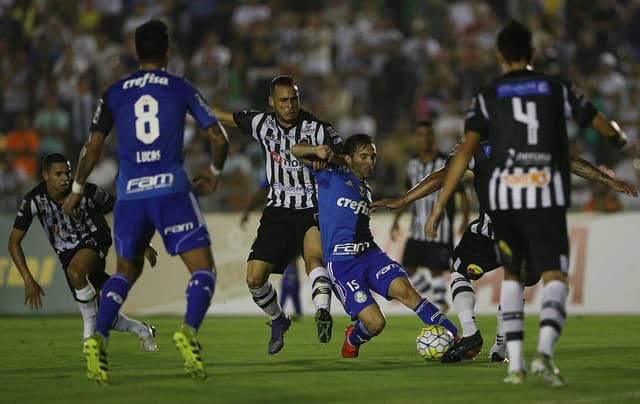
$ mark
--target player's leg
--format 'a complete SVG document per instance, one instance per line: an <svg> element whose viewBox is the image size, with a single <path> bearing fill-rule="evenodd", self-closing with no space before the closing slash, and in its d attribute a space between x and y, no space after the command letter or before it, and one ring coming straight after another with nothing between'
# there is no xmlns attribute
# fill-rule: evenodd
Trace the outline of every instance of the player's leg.
<svg viewBox="0 0 640 404"><path fill-rule="evenodd" d="M446 301L446 292L447 294L445 274L449 271L443 269L427 268L431 276L431 279L430 283L431 287L429 291L430 299L441 311L446 312L448 311L449 307L448 303Z"/></svg>
<svg viewBox="0 0 640 404"><path fill-rule="evenodd" d="M424 295L430 291L431 287L429 280L424 271L421 270L417 267L424 266L425 250L426 242L409 238L405 244L402 260L402 265L415 289L422 295Z"/></svg>
<svg viewBox="0 0 640 404"><path fill-rule="evenodd" d="M83 248L76 251L70 261L66 271L68 279L74 290L75 299L78 304L83 321L83 339L89 338L94 331L98 309L98 296L92 284L88 281L88 277L91 271L99 266L100 260L96 252L90 249Z"/></svg>
<svg viewBox="0 0 640 404"><path fill-rule="evenodd" d="M316 325L318 340L322 343L328 343L331 338L333 320L330 314L331 294L331 285L328 272L323 263L323 254L320 233L317 226L312 226L307 229L304 239L303 248L303 255L305 263L305 268L310 280L312 287L312 300L316 310L314 318Z"/></svg>
<svg viewBox="0 0 640 404"><path fill-rule="evenodd" d="M380 334L386 325L386 321L382 312L377 304L371 303L358 313L358 320L353 324L348 326L345 332L345 339L341 352L343 358L354 358L358 356L360 346L369 341L374 337Z"/></svg>

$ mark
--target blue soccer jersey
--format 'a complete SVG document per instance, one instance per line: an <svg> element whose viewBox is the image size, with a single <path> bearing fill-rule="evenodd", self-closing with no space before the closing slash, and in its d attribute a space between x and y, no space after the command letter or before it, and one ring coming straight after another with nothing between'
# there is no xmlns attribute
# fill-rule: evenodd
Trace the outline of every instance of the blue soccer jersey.
<svg viewBox="0 0 640 404"><path fill-rule="evenodd" d="M311 170L316 179L318 186L318 196L319 226L321 234L324 256L326 261L340 261L349 260L361 255L366 252L378 248L374 242L370 227L370 210L372 199L371 189L367 183L359 180L350 169L334 168L317 171Z"/></svg>
<svg viewBox="0 0 640 404"><path fill-rule="evenodd" d="M196 89L185 80L159 69L150 71L138 71L112 84L99 100L91 125L91 131L108 134L115 124L118 141L119 170L117 181L118 199L124 200L145 198L179 192L187 192L191 189L188 177L183 168L184 156L183 148L184 136L184 124L187 112L191 114L203 129L217 123L214 113Z"/></svg>

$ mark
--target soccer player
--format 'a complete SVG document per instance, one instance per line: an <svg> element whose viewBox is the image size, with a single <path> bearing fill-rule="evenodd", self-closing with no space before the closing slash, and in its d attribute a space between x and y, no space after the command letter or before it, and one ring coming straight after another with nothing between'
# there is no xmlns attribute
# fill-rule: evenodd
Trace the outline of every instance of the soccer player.
<svg viewBox="0 0 640 404"><path fill-rule="evenodd" d="M498 60L504 71L503 75L475 95L466 116L464 136L448 167L442 190L427 224L427 232L433 235L448 200L480 142L487 141L491 156L488 183L486 187L488 206L497 242L505 263L505 276L502 283L500 303L509 359L509 372L504 382L516 384L524 383L526 377L523 350L524 324L524 307L521 268L526 258L525 278L541 276L544 283L537 353L531 363L531 372L540 376L551 386L563 386L565 382L553 360L554 347L560 336L566 315L568 256L568 238L565 212L570 202L569 158L566 122L568 113L582 126L590 125L615 145L621 147L626 143L626 136L615 123L607 119L581 94L569 83L560 78L536 72L530 66L533 53L530 31L520 23L512 21L500 31L497 38Z"/></svg>
<svg viewBox="0 0 640 404"><path fill-rule="evenodd" d="M366 181L373 173L376 160L376 150L371 137L365 134L357 134L349 137L344 144L344 158L347 168L327 168L325 151L321 146L298 144L293 146L292 152L299 158L313 161L312 174L316 177L318 188L319 223L324 253L332 282L345 310L356 323L347 327L342 352L343 358L353 358L358 356L360 346L379 334L385 326L385 317L372 296L373 291L389 300L395 299L414 311L425 324L440 324L457 336L457 329L438 308L420 295L411 284L402 266L386 255L374 242L369 223L372 191Z"/></svg>
<svg viewBox="0 0 640 404"><path fill-rule="evenodd" d="M438 194L437 192L428 197L417 200L412 205L412 216L410 228L410 235L406 242L402 260L402 264L407 272L414 287L422 294L429 293L430 299L441 311L447 312L445 274L451 266L451 260L453 249L453 228L455 212L455 200L451 199L447 205L441 226L435 238L427 238L424 231L424 226ZM414 132L418 154L409 160L406 167L406 188L410 189L415 186L427 175L444 165L447 155L437 151L435 147L435 137L431 121L421 121L416 124ZM462 229L466 228L469 217L469 202L465 187L461 185L458 189L462 210L463 220ZM399 209L395 214L393 224L391 228L391 240L395 239L399 226L398 222L405 209ZM427 267L431 275L430 283L418 267Z"/></svg>
<svg viewBox="0 0 640 404"><path fill-rule="evenodd" d="M43 289L33 277L27 264L21 244L34 218L37 217L46 233L49 241L60 261L70 290L78 305L83 319L83 339L90 337L94 330L98 308L97 303L98 293L109 276L105 272L105 260L112 241L110 229L103 216L112 211L115 199L113 195L92 184L87 184L81 197L81 205L85 207L78 219L64 215L61 207L64 200L70 191L71 167L66 157L59 153L52 153L45 156L42 163L42 181L24 196L9 236L8 250L24 282L25 288L25 303L35 310L42 307ZM112 327L118 331L127 331L139 336L144 351L158 351L154 328L120 313ZM157 253L149 246L145 253L151 265L155 265Z"/></svg>
<svg viewBox="0 0 640 404"><path fill-rule="evenodd" d="M474 175L474 185L479 201L479 217L470 223L453 253L453 264L451 268L451 290L453 304L462 328L462 337L442 358L443 363L452 363L475 357L481 350L483 341L475 320L475 297L471 282L480 279L483 275L500 267L499 259L495 250L495 239L490 217L487 212L486 185L489 180L488 171L490 159L489 150L486 142L477 148L468 166ZM421 179L419 183L399 198L386 198L372 203L374 208L381 206L392 209L401 208L414 201L432 194L441 189L447 169L446 165ZM604 185L616 191L637 197L637 190L632 184L615 180L585 160L571 156L570 164L571 172L581 177ZM506 362L506 350L501 322L501 313L498 313L498 324L495 342L490 350L489 360L493 362ZM539 277L525 279L524 286L530 286L538 282Z"/></svg>
<svg viewBox="0 0 640 404"><path fill-rule="evenodd" d="M117 272L104 285L95 332L84 344L89 379L100 384L108 382L106 348L110 327L130 289L141 273L144 247L158 229L169 254L179 255L191 274L186 290L187 306L183 325L173 334L173 339L183 357L185 371L194 378L206 378L206 371L200 353L200 347L196 335L206 313L215 289L215 271L209 234L194 193L202 196L215 190L227 154L228 144L226 133L205 101L195 88L182 78L171 75L164 70L169 57L169 33L165 23L155 20L140 25L135 32L135 45L141 69L111 85L100 99L92 122L90 135L81 153L72 190L63 207L66 214L71 215L83 210L79 204L86 180L99 157L106 137L114 125L117 130L119 169L117 184L118 197L114 209L114 233L117 255ZM190 113L201 127L207 130L212 146L213 161L210 168L197 173L191 185L183 167L184 157L183 142L186 113Z"/></svg>
<svg viewBox="0 0 640 404"><path fill-rule="evenodd" d="M239 127L244 134L249 134L261 145L265 158L265 170L270 186L265 207L255 241L251 247L247 265L247 284L254 301L271 319L271 335L268 346L268 354L277 354L284 346L284 335L291 323L279 304L276 291L268 280L270 273L281 273L293 258L302 251L306 270L312 285L312 298L316 311L314 316L319 341L324 344L330 341L333 321L330 314L331 286L327 271L323 264L322 248L316 219L317 209L316 183L305 164L291 154L292 145L303 143L321 146L323 158L330 158L341 151L342 141L330 124L318 119L310 113L300 108L298 87L292 76L281 75L274 78L270 84L268 102L275 112L269 113L254 110L232 113L215 110L220 121L229 126Z"/></svg>

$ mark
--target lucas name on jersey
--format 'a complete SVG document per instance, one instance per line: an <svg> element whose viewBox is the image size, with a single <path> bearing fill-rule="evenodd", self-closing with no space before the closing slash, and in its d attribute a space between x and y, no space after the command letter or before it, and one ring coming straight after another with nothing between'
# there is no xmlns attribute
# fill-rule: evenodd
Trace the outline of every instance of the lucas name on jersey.
<svg viewBox="0 0 640 404"><path fill-rule="evenodd" d="M136 154L136 162L139 163L146 163L153 162L157 161L161 159L161 151L159 150L149 150L147 151L137 151Z"/></svg>

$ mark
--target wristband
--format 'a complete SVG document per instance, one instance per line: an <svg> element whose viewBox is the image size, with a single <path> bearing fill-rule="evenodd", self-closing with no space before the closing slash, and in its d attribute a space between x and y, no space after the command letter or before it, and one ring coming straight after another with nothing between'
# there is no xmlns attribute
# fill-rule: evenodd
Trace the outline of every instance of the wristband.
<svg viewBox="0 0 640 404"><path fill-rule="evenodd" d="M72 193L77 194L82 194L84 190L84 186L83 184L79 184L78 182L74 180L72 184L71 191Z"/></svg>
<svg viewBox="0 0 640 404"><path fill-rule="evenodd" d="M215 167L212 162L211 166L210 164L210 169L213 175L216 176L220 176L222 170Z"/></svg>

